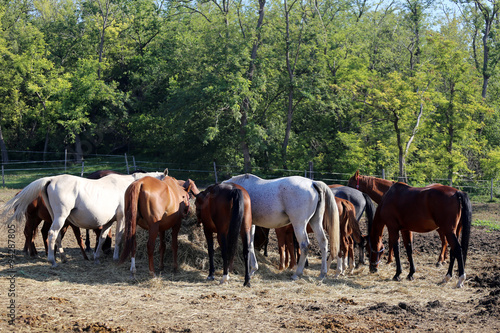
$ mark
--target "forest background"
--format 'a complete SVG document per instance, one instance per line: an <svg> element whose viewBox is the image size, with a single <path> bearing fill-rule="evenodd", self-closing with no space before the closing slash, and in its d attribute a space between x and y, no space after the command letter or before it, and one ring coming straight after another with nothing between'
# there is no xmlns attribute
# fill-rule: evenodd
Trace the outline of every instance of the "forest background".
<svg viewBox="0 0 500 333"><path fill-rule="evenodd" d="M405 179L409 175L419 183L438 178L498 178L500 174L500 41L499 0L456 0L444 3L439 0L389 0L379 2L362 0L203 0L199 1L179 0L0 0L0 144L3 164L8 163L16 151L62 152L70 148L78 160L89 154L124 154L193 166L214 163L235 165L244 173L256 169L302 169L313 161L315 170L351 173L358 168L365 174L380 174L383 168L387 176Z"/></svg>

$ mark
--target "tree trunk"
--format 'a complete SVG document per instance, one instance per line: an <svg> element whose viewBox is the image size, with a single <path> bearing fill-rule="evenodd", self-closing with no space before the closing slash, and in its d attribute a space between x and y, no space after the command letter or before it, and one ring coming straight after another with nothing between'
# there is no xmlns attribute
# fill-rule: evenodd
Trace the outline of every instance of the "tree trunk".
<svg viewBox="0 0 500 333"><path fill-rule="evenodd" d="M251 172L251 156L250 151L246 137L247 132L246 127L248 123L248 114L250 111L250 101L247 96L242 102L240 109L241 114L240 123L240 146L242 150L244 158L244 173ZM251 59L247 76L250 82L253 80L255 72L255 61L257 57L257 53L261 40L261 35L260 31L263 24L264 15L264 11L266 0L259 0L259 16L256 28L257 34L257 38L254 43L252 49L251 55Z"/></svg>
<svg viewBox="0 0 500 333"><path fill-rule="evenodd" d="M0 124L0 146L2 158L2 163L7 163L9 160L7 150L7 148L3 137L2 128Z"/></svg>

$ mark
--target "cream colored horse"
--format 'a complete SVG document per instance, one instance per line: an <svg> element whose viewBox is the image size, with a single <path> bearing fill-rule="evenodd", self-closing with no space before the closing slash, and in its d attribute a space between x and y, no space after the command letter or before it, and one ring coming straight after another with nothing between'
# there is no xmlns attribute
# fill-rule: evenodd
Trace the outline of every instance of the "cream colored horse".
<svg viewBox="0 0 500 333"><path fill-rule="evenodd" d="M251 174L243 174L224 181L237 184L246 189L250 196L253 223L252 234L252 244L255 226L260 226L268 228L278 228L292 223L302 254L295 273L291 278L295 280L302 275L306 260L309 241L306 229L308 224L311 226L319 245L322 255L322 261L320 278L324 278L327 273L328 242L323 227L323 218L334 220L327 224L332 226L329 231L330 245L330 252L337 254L339 250L340 238L340 229L338 208L335 202L334 196L325 183L298 176L285 177L271 180L265 180ZM251 262L253 273L258 267L254 252Z"/></svg>
<svg viewBox="0 0 500 333"><path fill-rule="evenodd" d="M17 195L3 206L3 215L14 209L14 215L10 218L19 221L23 220L27 206L41 193L53 221L48 236L48 260L54 267L58 266L55 261L54 250L57 241L59 250L63 256L63 250L60 244L59 232L67 219L74 225L80 228L93 229L102 227L101 235L97 249L94 254L94 260L98 263L105 238L114 221L117 221L116 228L115 248L113 258L118 261L119 255L119 247L124 227L124 193L128 186L134 181L145 176L152 176L159 179L163 179L167 170L163 173L158 172L150 173L138 173L131 175L109 175L100 179L94 180L71 175L61 175L41 178L29 184Z"/></svg>

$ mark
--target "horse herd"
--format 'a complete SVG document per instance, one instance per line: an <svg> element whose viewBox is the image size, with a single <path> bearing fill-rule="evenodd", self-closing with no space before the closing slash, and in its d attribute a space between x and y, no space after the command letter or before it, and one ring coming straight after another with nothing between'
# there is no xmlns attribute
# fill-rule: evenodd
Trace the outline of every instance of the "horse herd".
<svg viewBox="0 0 500 333"><path fill-rule="evenodd" d="M445 185L433 184L423 187L411 187L404 183L360 175L358 171L348 180L348 186L330 185L303 177L295 176L266 180L250 174L240 175L200 191L193 180L178 180L167 175L167 171L150 173L138 172L131 175L124 175L104 170L86 178L69 175L61 175L41 178L32 182L4 205L3 216L12 213L8 220L25 221L25 250L32 256L36 254L34 239L38 225L43 221L42 233L48 260L53 267L57 266L54 252L56 248L65 262L61 239L68 227L72 227L84 256L87 260L79 228L95 230L98 240L93 259L98 262L112 224L116 222L115 243L113 259L122 262L131 257L131 275L135 275L136 233L137 225L149 232L147 247L150 275L155 273L153 255L156 238L160 235L160 271L163 267L165 248L165 231L172 229L173 270L177 270L178 235L183 219L188 213L191 198L195 199L197 221L202 224L208 246L209 262L209 281L214 279L214 245L213 234L216 233L223 260L223 277L220 283L227 282L237 247L238 237L242 239L245 268L244 286L250 286L250 276L258 269L254 246L260 234L267 236L270 228L276 230L280 255L280 269L297 266L291 279L297 279L303 274L309 246L308 233L313 232L321 252L320 280L325 277L333 259L337 258L336 277L348 268L354 269L354 243L359 245L360 262L364 264L364 250L369 253L370 272L376 272L384 250L382 239L384 227L389 231L389 262L395 258L396 268L395 280L399 280L402 272L399 251L399 237L401 233L410 264L408 279L412 280L415 270L412 253L412 232L426 232L437 230L443 243L438 265L444 261L448 244L451 248L449 268L443 282L451 280L455 259L458 264L459 277L457 287L462 287L465 279L465 266L471 226L471 203L466 193ZM363 213L367 215L368 235L361 235L359 221ZM122 253L118 252L124 236Z"/></svg>

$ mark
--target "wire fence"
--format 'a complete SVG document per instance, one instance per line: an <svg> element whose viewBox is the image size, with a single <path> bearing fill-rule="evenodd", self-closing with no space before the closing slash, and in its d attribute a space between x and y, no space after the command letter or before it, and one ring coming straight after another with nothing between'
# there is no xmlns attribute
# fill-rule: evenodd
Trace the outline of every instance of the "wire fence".
<svg viewBox="0 0 500 333"><path fill-rule="evenodd" d="M81 160L77 159L76 154L66 152L58 153L49 153L18 151L9 151L9 162L1 165L3 187L19 189L25 186L34 180L42 177L63 174L70 174L84 177L94 171L107 169L126 174L139 170L148 172L157 171L164 171L167 167L170 175L178 179L193 179L201 188L230 178L235 175L243 173L242 167L233 165L219 165L214 162L210 165L181 165L164 161L138 160L133 156L121 155L100 155L96 154L85 156ZM252 167L252 173L263 178L270 179L280 177L297 175L323 181L328 184L336 184L347 185L348 179L353 175L348 173L338 173L313 169L312 162L301 170L275 169ZM408 184L414 186L422 186L432 183L440 183L453 186L474 196L484 196L492 200L500 196L500 181L493 179L468 179L464 178L456 180L452 183L447 179L429 179L424 183L416 183L409 175ZM381 178L387 178L383 175L370 175Z"/></svg>

